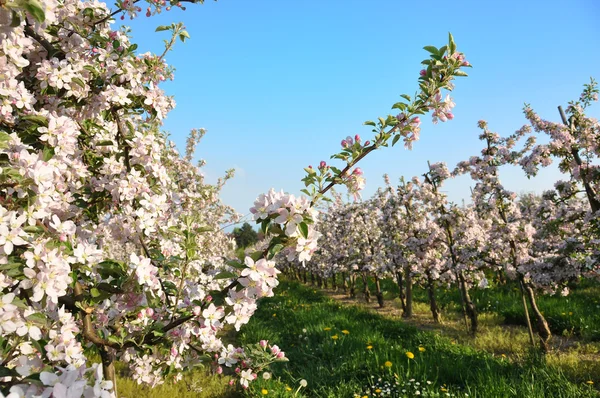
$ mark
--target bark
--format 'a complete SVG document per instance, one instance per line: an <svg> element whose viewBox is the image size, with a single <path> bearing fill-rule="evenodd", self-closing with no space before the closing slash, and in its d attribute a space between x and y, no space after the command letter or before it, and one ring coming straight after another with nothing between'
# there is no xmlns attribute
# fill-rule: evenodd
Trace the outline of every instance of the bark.
<svg viewBox="0 0 600 398"><path fill-rule="evenodd" d="M541 348L544 353L548 352L548 343L551 337L551 332L549 328L548 324L544 316L538 308L536 302L535 293L533 289L530 285L525 284L525 292L530 304L532 308L533 313L536 319L538 336L540 337Z"/></svg>
<svg viewBox="0 0 600 398"><path fill-rule="evenodd" d="M370 298L371 296L368 284L368 278L366 273L362 273L363 285L363 292L365 299L366 303L370 303Z"/></svg>
<svg viewBox="0 0 600 398"><path fill-rule="evenodd" d="M105 347L100 348L101 361L102 359L103 375L104 379L112 381L113 385L112 391L113 391L115 398L118 398L117 391L117 381L115 368L114 363L115 358L113 353L107 351Z"/></svg>
<svg viewBox="0 0 600 398"><path fill-rule="evenodd" d="M336 274L333 274L332 277L332 288L336 293L338 289L336 279Z"/></svg>
<svg viewBox="0 0 600 398"><path fill-rule="evenodd" d="M343 272L342 275L342 280L343 278L342 285L343 291L345 294L348 293L348 285L347 276L346 272Z"/></svg>
<svg viewBox="0 0 600 398"><path fill-rule="evenodd" d="M383 294L381 290L380 279L376 276L375 275L376 293L376 297L380 308L382 308L384 307L384 303Z"/></svg>
<svg viewBox="0 0 600 398"><path fill-rule="evenodd" d="M410 271L410 267L406 266L404 270L406 282L406 304L405 309L402 314L402 317L408 318L412 317L413 313L412 302L413 302L412 287L413 283L412 280L412 276Z"/></svg>
<svg viewBox="0 0 600 398"><path fill-rule="evenodd" d="M470 320L470 329L472 334L476 335L478 328L478 316L476 308L470 296L468 287L463 275L461 271L459 274L459 281L461 293L464 302L466 314Z"/></svg>
<svg viewBox="0 0 600 398"><path fill-rule="evenodd" d="M401 308L403 312L406 310L406 303L405 299L403 281L402 272L396 272L396 282L399 289L399 297L401 304Z"/></svg>
<svg viewBox="0 0 600 398"><path fill-rule="evenodd" d="M435 323L441 323L441 314L435 296L435 287L433 279L428 275L428 279L427 288L429 297L430 305L430 311L431 309L433 319Z"/></svg>

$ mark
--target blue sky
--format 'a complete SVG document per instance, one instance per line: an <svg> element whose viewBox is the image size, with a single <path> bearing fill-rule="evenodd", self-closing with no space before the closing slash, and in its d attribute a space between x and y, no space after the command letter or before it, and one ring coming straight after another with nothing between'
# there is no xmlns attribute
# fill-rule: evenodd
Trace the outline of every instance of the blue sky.
<svg viewBox="0 0 600 398"><path fill-rule="evenodd" d="M471 76L456 80L454 121L433 126L428 119L422 126L421 138L409 152L400 145L374 152L360 163L368 182L363 197L368 197L383 183L382 175L387 172L395 182L402 174L408 178L426 172L427 162L445 161L450 167L480 152L478 120L487 120L492 130L508 136L526 122L521 109L526 101L544 118L559 121L557 107L577 98L590 77L600 78L600 3L594 0L552 1L502 1L410 2L395 0L209 0L205 5L187 5L187 11L174 10L152 18L141 17L125 23L133 28L133 41L139 44L139 51L161 52L166 33L153 33L157 25L183 21L192 39L178 44L165 60L176 68L175 80L162 86L168 94L174 96L178 106L169 115L165 127L182 152L189 129L203 126L209 131L198 148L197 157L208 161L203 171L210 183L230 168L237 168L236 177L224 188L221 199L245 215L257 195L273 187L297 194L302 187L303 167L326 159L339 150L339 142L348 135L360 134L366 140L372 133L362 122L389 114L402 93L415 94L421 61L427 57L423 45L443 46L451 31L459 49L475 68L467 70ZM527 180L519 169L502 171L501 178L507 187L515 192L540 191L553 185L560 175L555 169L543 170L536 179ZM468 200L471 181L466 177L450 182L445 189L453 201ZM600 106L594 105L591 113L598 118Z"/></svg>

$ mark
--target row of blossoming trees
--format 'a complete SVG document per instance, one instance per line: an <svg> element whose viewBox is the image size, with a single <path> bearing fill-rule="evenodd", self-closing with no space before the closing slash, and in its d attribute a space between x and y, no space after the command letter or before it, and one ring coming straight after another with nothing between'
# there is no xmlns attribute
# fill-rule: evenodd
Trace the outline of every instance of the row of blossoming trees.
<svg viewBox="0 0 600 398"><path fill-rule="evenodd" d="M451 39L443 48L425 47L431 54L419 79L419 92L414 99L406 95L394 107L402 110L402 115L379 118L371 143L348 142L336 157L342 161L342 169L307 169L307 198L272 191L259 197L251 210L269 238L263 248L238 261L220 226L237 218L236 213L218 200L219 191L231 173L214 185L207 184L191 158L205 130L192 130L183 158L161 130L163 120L176 103L160 89L161 82L173 78L173 71L164 60L176 41L190 37L181 23L156 28L171 33L163 54L138 54L125 29L112 30L115 18L150 16L177 6L203 1L118 0L113 10L100 1L62 0L0 1L0 331L0 394L10 397L116 397L115 360L127 362L131 378L155 386L169 377L180 378L184 370L206 363L218 373L226 371L236 375L241 386L246 388L260 370L274 361L287 360L279 347L264 341L241 348L222 342L223 328L241 328L255 312L258 298L272 295L278 283L274 257L280 251L290 259L309 260L317 247L317 204L334 185L343 184L354 194L365 185L356 163L373 151L402 139L408 146L418 138L419 116L433 111L434 118L451 118L449 97L442 99L442 90L452 90L454 76L467 76L460 69L469 65Z"/></svg>
<svg viewBox="0 0 600 398"><path fill-rule="evenodd" d="M600 125L598 121L585 115L585 109L598 98L597 83L593 80L586 86L579 100L569 104L566 113L560 108L561 123L554 123L543 120L527 105L523 111L530 123L512 135L504 138L489 130L486 122L480 121L482 149L480 154L460 163L452 171L443 163L430 164L426 173L409 181L401 180L398 186L392 186L386 176L386 187L381 189L369 200L355 203L345 203L338 198L323 215L318 229L326 238L306 267L322 282L340 273L346 290L354 296L357 278L362 278L365 297L369 300L368 278L374 278L378 302L383 307L383 297L380 285L381 278L394 278L398 284L404 317L412 315L412 285L417 283L427 290L432 314L435 321L440 322L440 311L436 302L436 287L455 285L459 290L465 322L474 334L478 328L477 311L469 293L470 289L486 287L491 279L503 283L507 280L515 280L522 292L524 309L532 343L536 329L544 351L551 334L547 322L536 302L536 293L569 293L567 285L583 278L599 279L600 273L600 167L596 162L600 154ZM507 189L500 181L501 167L506 165L521 166L528 177L534 176L540 168L550 165L553 159L559 160L559 169L568 177L541 195L528 194L520 197ZM448 179L468 173L475 184L471 191L472 204L460 206L449 202L442 189ZM547 143L536 145L535 133L547 134ZM300 264L291 262L284 264L295 268ZM319 169L329 170L323 161ZM529 311L536 322L531 326ZM353 140L349 137L342 145Z"/></svg>

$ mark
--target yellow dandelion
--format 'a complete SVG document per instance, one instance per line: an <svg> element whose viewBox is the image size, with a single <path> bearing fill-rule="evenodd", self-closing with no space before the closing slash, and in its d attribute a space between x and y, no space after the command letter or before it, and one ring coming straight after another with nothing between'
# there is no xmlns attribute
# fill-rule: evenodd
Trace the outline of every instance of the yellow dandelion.
<svg viewBox="0 0 600 398"><path fill-rule="evenodd" d="M406 356L410 359L414 359L414 354L412 352L408 351L407 353L406 351Z"/></svg>
<svg viewBox="0 0 600 398"><path fill-rule="evenodd" d="M562 312L561 315L566 315L566 313L564 312Z"/></svg>
<svg viewBox="0 0 600 398"><path fill-rule="evenodd" d="M271 316L276 317L276 313L272 313L274 314Z"/></svg>
<svg viewBox="0 0 600 398"><path fill-rule="evenodd" d="M342 330L342 333L346 335L347 335L351 333L347 330Z"/></svg>
<svg viewBox="0 0 600 398"><path fill-rule="evenodd" d="M441 387L441 391L443 392L447 392L449 390L445 389L447 388Z"/></svg>
<svg viewBox="0 0 600 398"><path fill-rule="evenodd" d="M331 329L331 327L324 327L323 330L326 331L330 331Z"/></svg>
<svg viewBox="0 0 600 398"><path fill-rule="evenodd" d="M425 352L426 350L424 347L420 346L418 348L419 352Z"/></svg>
<svg viewBox="0 0 600 398"><path fill-rule="evenodd" d="M391 361L387 361L384 363L385 367L392 367L392 365L393 365Z"/></svg>
<svg viewBox="0 0 600 398"><path fill-rule="evenodd" d="M367 348L367 350L370 350L374 347L370 345L369 345L365 348Z"/></svg>
<svg viewBox="0 0 600 398"><path fill-rule="evenodd" d="M292 388L288 386L286 386L285 389L287 391L292 391Z"/></svg>
<svg viewBox="0 0 600 398"><path fill-rule="evenodd" d="M569 312L569 316L572 316L573 314L573 312Z"/></svg>
<svg viewBox="0 0 600 398"><path fill-rule="evenodd" d="M377 393L381 393L382 390L380 389L376 389L375 392Z"/></svg>
<svg viewBox="0 0 600 398"><path fill-rule="evenodd" d="M330 337L334 340L336 340L340 337L336 334Z"/></svg>
<svg viewBox="0 0 600 398"><path fill-rule="evenodd" d="M594 383L592 380L588 380L587 382L586 380L586 384L591 385L595 384Z"/></svg>
<svg viewBox="0 0 600 398"><path fill-rule="evenodd" d="M261 392L263 395L267 395L268 394L268 390L266 389L262 389Z"/></svg>

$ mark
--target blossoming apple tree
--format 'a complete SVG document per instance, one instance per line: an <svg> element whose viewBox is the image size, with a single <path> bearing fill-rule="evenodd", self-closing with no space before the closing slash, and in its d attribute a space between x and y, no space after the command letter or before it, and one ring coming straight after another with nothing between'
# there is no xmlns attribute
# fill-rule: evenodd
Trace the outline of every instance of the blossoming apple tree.
<svg viewBox="0 0 600 398"><path fill-rule="evenodd" d="M242 348L224 344L220 337L227 324L238 330L253 315L259 298L273 294L278 272L272 259L280 250L290 258L309 259L317 246L315 205L335 184L344 184L356 195L365 183L359 171L349 172L366 154L403 138L407 146L418 138L418 116L432 110L439 120L451 118L449 97L442 99L442 89L451 90L453 77L466 75L460 69L468 65L450 37L447 47L425 47L432 54L419 80L420 93L394 105L403 113L367 123L376 129L373 141L363 144L348 141L335 157L346 163L343 169L307 170L306 182L308 198L272 191L258 197L251 211L269 237L266 247L240 260L227 260L233 245L219 229L224 220L235 218L235 213L217 199L220 189L231 173L214 186L205 183L191 157L203 131L193 130L183 159L161 130L163 120L176 103L160 89L161 82L173 78L173 70L163 60L178 39L184 41L189 37L182 24L157 27L171 35L162 54L138 54L125 29L113 30L114 18L149 16L190 1L148 1L144 11L139 0L118 0L114 11L99 1L63 0L0 1L0 246L0 389L9 396L102 397L116 395L115 359L127 362L134 380L156 386L168 377L180 378L183 371L202 363L212 366L218 374L230 370L246 388L264 366L286 358L280 348L265 341ZM102 364L91 363L98 356Z"/></svg>

